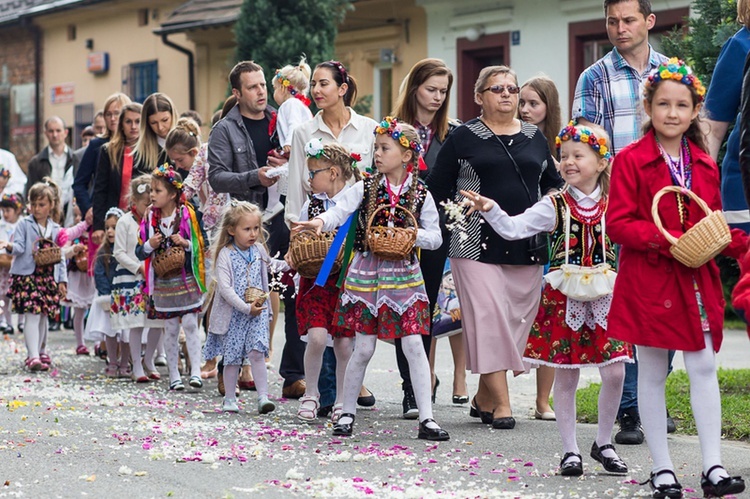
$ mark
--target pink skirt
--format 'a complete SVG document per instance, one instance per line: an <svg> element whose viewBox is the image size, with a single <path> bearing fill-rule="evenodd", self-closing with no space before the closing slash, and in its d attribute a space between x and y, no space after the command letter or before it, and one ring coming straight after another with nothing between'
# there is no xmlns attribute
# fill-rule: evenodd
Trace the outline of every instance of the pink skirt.
<svg viewBox="0 0 750 499"><path fill-rule="evenodd" d="M467 366L474 374L487 374L502 371L513 371L516 375L527 371L523 358L529 334L540 303L542 284L543 267L535 265L522 266L489 264L467 259L451 258L450 262L461 308Z"/></svg>

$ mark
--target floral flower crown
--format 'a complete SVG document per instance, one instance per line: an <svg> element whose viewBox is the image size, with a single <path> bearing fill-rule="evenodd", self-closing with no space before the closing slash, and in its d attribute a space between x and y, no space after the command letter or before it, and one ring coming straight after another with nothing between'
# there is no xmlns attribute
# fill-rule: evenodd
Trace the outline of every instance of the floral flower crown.
<svg viewBox="0 0 750 499"><path fill-rule="evenodd" d="M694 74L689 66L683 61L673 56L665 63L660 64L658 68L651 73L644 85L645 89L649 90L658 82L664 80L673 80L694 88L698 96L699 103L703 101L706 90L699 78Z"/></svg>
<svg viewBox="0 0 750 499"><path fill-rule="evenodd" d="M157 168L152 172L153 176L160 177L164 178L168 182L179 191L181 191L183 187L183 182L177 179L179 174L169 163L165 163Z"/></svg>
<svg viewBox="0 0 750 499"><path fill-rule="evenodd" d="M399 143L403 148L412 149L418 156L422 151L422 146L420 142L415 140L409 141L408 138L403 135L402 127L398 119L387 115L374 130L374 134L388 135Z"/></svg>
<svg viewBox="0 0 750 499"><path fill-rule="evenodd" d="M111 216L116 216L118 219L124 215L124 214L123 210L122 210L117 207L110 207L105 214L105 220Z"/></svg>
<svg viewBox="0 0 750 499"><path fill-rule="evenodd" d="M281 74L281 70L276 70L275 78L283 88L287 89L292 96L297 99L301 101L306 106L310 106L311 102L304 94L300 92L291 84L290 80L285 77Z"/></svg>
<svg viewBox="0 0 750 499"><path fill-rule="evenodd" d="M313 158L318 159L322 158L331 159L325 152L323 143L321 138L312 138L305 146L305 153L308 158ZM350 152L349 157L352 169L357 168L357 163L362 159L360 154Z"/></svg>
<svg viewBox="0 0 750 499"><path fill-rule="evenodd" d="M570 140L587 144L601 157L611 162L613 157L607 146L607 139L603 137L597 137L593 131L589 128L578 124L575 120L571 120L559 133L555 140L556 146L559 152L562 142Z"/></svg>
<svg viewBox="0 0 750 499"><path fill-rule="evenodd" d="M0 206L11 207L17 209L23 209L23 200L20 195L15 193L10 194L3 194L0 200Z"/></svg>
<svg viewBox="0 0 750 499"><path fill-rule="evenodd" d="M11 177L11 172L2 165L0 165L0 177L8 179Z"/></svg>

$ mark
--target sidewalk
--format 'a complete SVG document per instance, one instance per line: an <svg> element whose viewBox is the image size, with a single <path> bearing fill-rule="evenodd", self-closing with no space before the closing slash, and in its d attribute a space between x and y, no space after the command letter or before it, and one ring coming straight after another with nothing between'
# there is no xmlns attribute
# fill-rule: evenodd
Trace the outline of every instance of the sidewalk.
<svg viewBox="0 0 750 499"><path fill-rule="evenodd" d="M203 389L170 394L166 381L143 385L103 378L103 361L74 355L72 332L49 333L56 370L36 375L21 370L24 353L19 335L0 342L0 480L0 497L114 497L293 497L495 497L508 498L625 497L650 496L647 488L636 484L648 477L649 464L647 446L619 446L618 451L632 471L625 477L608 476L587 454L597 430L593 425L578 425L579 441L587 473L579 480L554 475L560 458L560 442L555 423L531 419L535 388L533 375L510 380L512 402L518 423L514 431L496 431L468 417L468 407L451 404L452 362L447 340L438 343L437 372L441 382L434 408L436 419L452 434L449 442L434 444L416 439L416 422L400 420L401 394L393 347L380 341L365 382L378 398L375 410L359 410L352 439L333 438L326 420L312 426L295 423L297 401L278 400L278 410L264 418L257 416L255 392L241 392L239 416L216 413L221 400L211 379ZM670 435L670 450L687 497L699 497L700 457L697 437ZM745 332L729 332L719 362L725 367L743 367L749 345ZM724 441L722 457L732 473L750 478L750 445ZM278 365L283 345L283 324L279 325L274 343L274 365ZM269 371L271 398L279 397L282 385L275 369ZM469 394L476 390L477 376L469 375Z"/></svg>

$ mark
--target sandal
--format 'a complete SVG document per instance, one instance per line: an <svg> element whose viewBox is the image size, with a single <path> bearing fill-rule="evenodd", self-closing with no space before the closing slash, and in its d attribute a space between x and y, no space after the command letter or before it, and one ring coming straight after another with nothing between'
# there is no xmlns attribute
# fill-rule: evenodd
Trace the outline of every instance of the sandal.
<svg viewBox="0 0 750 499"><path fill-rule="evenodd" d="M90 355L90 353L86 346L85 345L81 345L77 347L76 351L76 355Z"/></svg>
<svg viewBox="0 0 750 499"><path fill-rule="evenodd" d="M177 379L177 380L171 382L169 388L169 390L174 391L184 391L185 387L181 379Z"/></svg>
<svg viewBox="0 0 750 499"><path fill-rule="evenodd" d="M119 366L116 364L111 364L106 367L105 372L106 377L111 378L117 378L118 376Z"/></svg>
<svg viewBox="0 0 750 499"><path fill-rule="evenodd" d="M319 408L319 397L311 396L304 396L300 398L300 405L297 413L297 417L301 422L310 423L317 419L317 412Z"/></svg>
<svg viewBox="0 0 750 499"><path fill-rule="evenodd" d="M334 405L331 412L330 419L333 424L337 423L343 411L343 403L338 403L340 404L334 404Z"/></svg>

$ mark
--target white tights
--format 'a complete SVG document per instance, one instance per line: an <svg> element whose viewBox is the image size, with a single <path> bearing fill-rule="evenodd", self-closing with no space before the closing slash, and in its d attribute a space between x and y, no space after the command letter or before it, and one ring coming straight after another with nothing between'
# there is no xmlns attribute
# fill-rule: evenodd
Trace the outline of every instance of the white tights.
<svg viewBox="0 0 750 499"><path fill-rule="evenodd" d="M259 399L266 398L268 394L267 368L265 362L265 355L261 352L257 350L251 350L248 356L250 362L251 370ZM236 387L241 367L240 365L224 365L223 370L223 377L225 385L227 389L224 397L226 401L233 401L236 399L235 390L229 387Z"/></svg>
<svg viewBox="0 0 750 499"><path fill-rule="evenodd" d="M43 346L46 341L46 333L48 325L48 317L45 315L26 313L25 318L24 337L29 359L38 358L43 351Z"/></svg>
<svg viewBox="0 0 750 499"><path fill-rule="evenodd" d="M690 384L691 405L695 420L701 449L704 474L713 465L721 465L720 441L721 437L721 401L711 334L704 334L706 347L701 351L683 352L684 361ZM666 419L665 385L668 372L668 350L657 348L638 346L638 392L640 417L652 459L652 471L675 470L669 455L667 440ZM714 482L728 475L724 469L716 469L709 478ZM671 475L666 475L666 484L672 481Z"/></svg>
<svg viewBox="0 0 750 499"><path fill-rule="evenodd" d="M144 367L151 373L157 371L154 365L154 353L157 347L158 342L162 336L162 328L149 328L143 361L141 363L142 342L143 328L131 328L129 334L129 339L130 351L133 373L136 378L145 376Z"/></svg>
<svg viewBox="0 0 750 499"><path fill-rule="evenodd" d="M419 421L433 418L431 399L431 377L428 360L424 350L422 339L417 335L410 335L402 338L402 347L409 366L409 370L419 413ZM356 401L363 383L366 369L374 353L377 341L377 335L359 334L356 339L354 351L347 366L344 381L343 413L356 414ZM346 424L352 422L347 418L341 418L338 422ZM429 423L428 427L437 428L434 423Z"/></svg>
<svg viewBox="0 0 750 499"><path fill-rule="evenodd" d="M200 377L201 341L198 326L198 315L194 313L190 313L180 317L172 318L165 320L165 345L170 379L170 383L180 379L179 366L179 333L181 324L185 333L187 349L190 360L191 371L190 376L195 376Z"/></svg>
<svg viewBox="0 0 750 499"><path fill-rule="evenodd" d="M580 374L580 369L573 369L559 368L555 373L554 391L555 409L557 424L563 445L563 453L571 452L577 454L581 454L576 439L576 403L575 396ZM598 447L611 443L611 435L618 409L624 381L625 371L623 362L616 362L599 368L602 384L599 395L598 404L598 430L596 440ZM606 457L616 457L616 453L609 448L601 452ZM569 458L578 462L578 459Z"/></svg>
<svg viewBox="0 0 750 499"><path fill-rule="evenodd" d="M305 395L319 397L318 383L328 336L328 331L324 328L310 328L307 333L307 344L304 357L305 377L307 384ZM336 358L336 404L341 403L344 391L344 382L347 366L352 355L353 338L334 338L334 351Z"/></svg>
<svg viewBox="0 0 750 499"><path fill-rule="evenodd" d="M76 342L79 347L84 345L84 321L87 308L75 307L73 313L73 319L74 331Z"/></svg>

